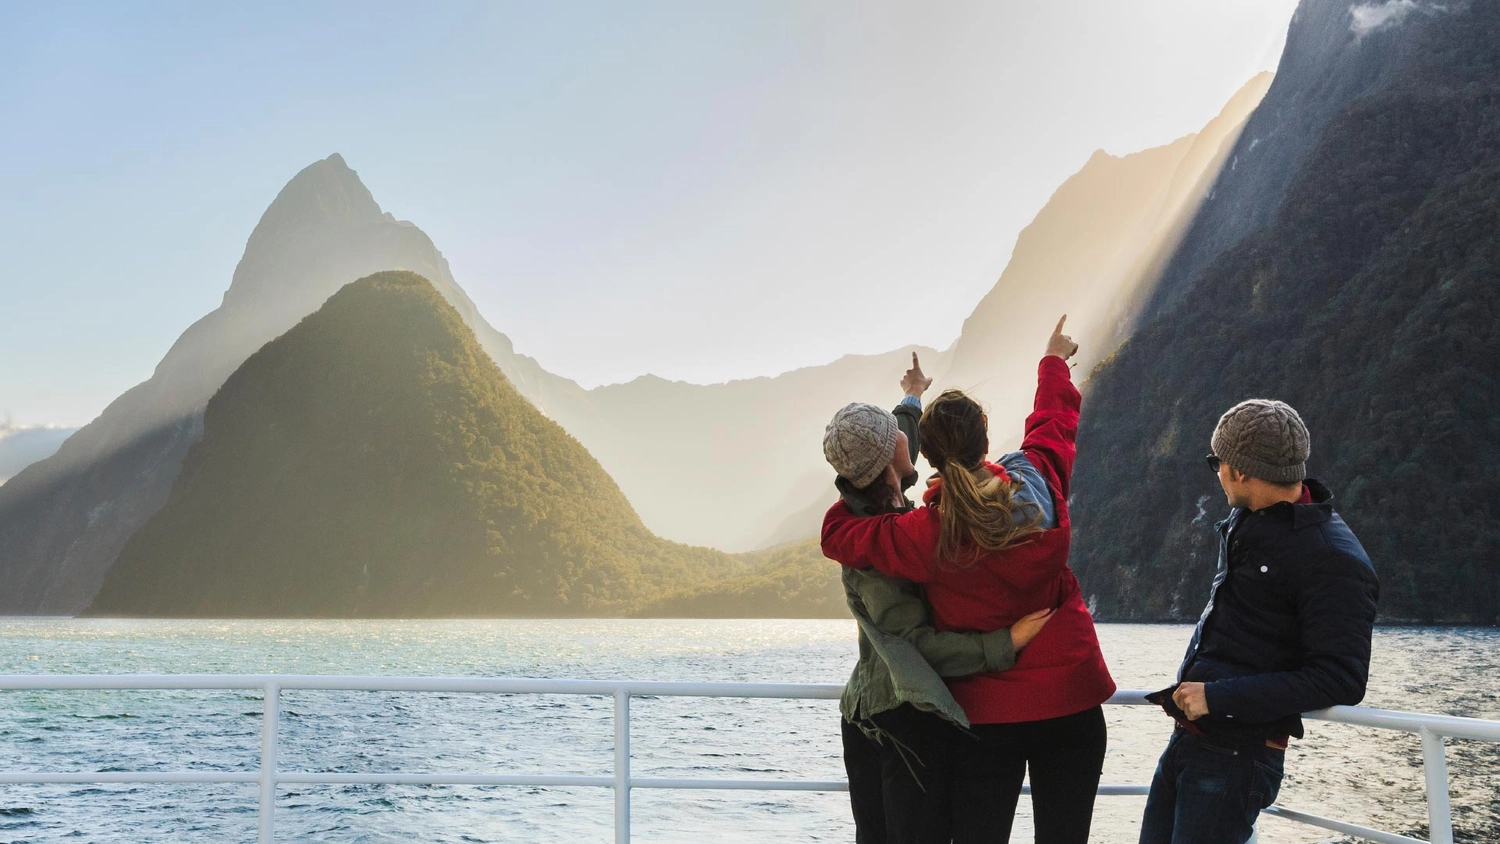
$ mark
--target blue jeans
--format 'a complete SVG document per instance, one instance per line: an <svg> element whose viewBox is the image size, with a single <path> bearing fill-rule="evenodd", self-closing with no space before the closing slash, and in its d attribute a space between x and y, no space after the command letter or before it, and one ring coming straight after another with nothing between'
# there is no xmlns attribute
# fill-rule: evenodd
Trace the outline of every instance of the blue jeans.
<svg viewBox="0 0 1500 844"><path fill-rule="evenodd" d="M1260 811L1275 802L1283 776L1285 752L1261 744L1244 746L1218 745L1179 729L1175 731L1156 768L1143 818L1140 844L1243 844L1252 836Z"/></svg>

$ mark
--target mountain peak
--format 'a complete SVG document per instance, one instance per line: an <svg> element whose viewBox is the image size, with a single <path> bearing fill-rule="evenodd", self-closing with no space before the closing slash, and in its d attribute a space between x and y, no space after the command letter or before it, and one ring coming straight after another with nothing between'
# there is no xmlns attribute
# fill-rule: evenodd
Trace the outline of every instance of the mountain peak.
<svg viewBox="0 0 1500 844"><path fill-rule="evenodd" d="M382 211L370 192L340 154L334 153L326 158L312 163L297 173L286 185L267 209L256 232L269 221L274 221L285 215L300 216L312 213L320 217L335 216L349 218L379 217Z"/></svg>
<svg viewBox="0 0 1500 844"><path fill-rule="evenodd" d="M385 216L372 194L338 152L302 168L281 190L263 214L247 242L246 248L225 298L226 306L250 295L252 290L284 274L280 265L289 256L317 250L324 241L347 239L334 236L335 232L361 228L379 223Z"/></svg>

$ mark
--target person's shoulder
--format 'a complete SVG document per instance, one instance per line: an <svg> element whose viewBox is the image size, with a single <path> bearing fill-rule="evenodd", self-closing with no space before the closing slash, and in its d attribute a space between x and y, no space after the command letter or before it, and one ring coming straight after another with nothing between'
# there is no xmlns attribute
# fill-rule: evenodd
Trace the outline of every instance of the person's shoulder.
<svg viewBox="0 0 1500 844"><path fill-rule="evenodd" d="M909 525L938 525L940 518L939 509L940 501L928 502L924 500L923 504L897 515L902 524Z"/></svg>
<svg viewBox="0 0 1500 844"><path fill-rule="evenodd" d="M1035 469L1025 451L1018 450L1002 455L995 462L1004 467L1009 471L1016 470L1024 471Z"/></svg>
<svg viewBox="0 0 1500 844"><path fill-rule="evenodd" d="M1334 573L1358 573L1359 569L1373 569L1370 557L1354 533L1337 513L1330 510L1328 518L1308 529L1294 531L1288 536L1300 555L1305 557L1308 568Z"/></svg>
<svg viewBox="0 0 1500 844"><path fill-rule="evenodd" d="M1323 589L1334 588L1341 592L1351 589L1355 592L1369 592L1378 593L1378 579L1368 558L1360 548L1357 554L1329 542L1316 549L1309 549L1291 569L1300 583L1301 588Z"/></svg>
<svg viewBox="0 0 1500 844"><path fill-rule="evenodd" d="M935 544L940 531L940 501L929 502L924 500L924 504L895 516L897 530L905 536L907 540L922 544Z"/></svg>
<svg viewBox="0 0 1500 844"><path fill-rule="evenodd" d="M1047 480L1047 476L1044 470L1049 468L1046 459L1030 450L1022 450L1004 456L1000 463L1015 479L1027 484L1039 485L1045 488Z"/></svg>
<svg viewBox="0 0 1500 844"><path fill-rule="evenodd" d="M845 567L842 576L846 585L865 593L876 592L905 592L916 588L912 582L902 578L887 575L873 568L859 569Z"/></svg>

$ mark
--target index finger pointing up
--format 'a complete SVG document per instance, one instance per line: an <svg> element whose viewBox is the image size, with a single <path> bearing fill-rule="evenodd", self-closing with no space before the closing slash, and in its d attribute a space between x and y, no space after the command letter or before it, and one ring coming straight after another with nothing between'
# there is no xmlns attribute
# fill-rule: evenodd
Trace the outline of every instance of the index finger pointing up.
<svg viewBox="0 0 1500 844"><path fill-rule="evenodd" d="M1064 326L1064 324L1067 318L1067 314L1064 314L1058 323L1054 331L1054 335L1058 335L1061 334Z"/></svg>

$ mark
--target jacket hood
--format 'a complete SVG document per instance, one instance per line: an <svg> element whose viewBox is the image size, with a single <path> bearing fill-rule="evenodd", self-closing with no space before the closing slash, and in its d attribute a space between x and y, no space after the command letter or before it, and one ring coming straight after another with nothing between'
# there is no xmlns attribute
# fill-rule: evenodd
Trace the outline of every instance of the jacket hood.
<svg viewBox="0 0 1500 844"><path fill-rule="evenodd" d="M928 487L924 492L922 497L924 505L933 506L939 501L942 479L940 475L929 480ZM1006 483L1011 483L1013 479L1003 466L986 460L981 463L981 466Z"/></svg>

